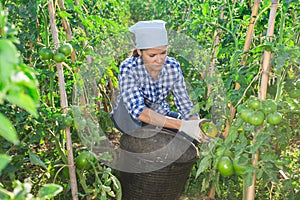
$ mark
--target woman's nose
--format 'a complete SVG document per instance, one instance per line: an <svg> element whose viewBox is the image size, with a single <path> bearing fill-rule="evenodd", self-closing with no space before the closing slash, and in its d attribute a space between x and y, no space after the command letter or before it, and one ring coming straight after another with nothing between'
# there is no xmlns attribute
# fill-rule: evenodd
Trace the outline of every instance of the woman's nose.
<svg viewBox="0 0 300 200"><path fill-rule="evenodd" d="M163 55L157 55L157 58L156 59L158 63L161 63L163 60Z"/></svg>

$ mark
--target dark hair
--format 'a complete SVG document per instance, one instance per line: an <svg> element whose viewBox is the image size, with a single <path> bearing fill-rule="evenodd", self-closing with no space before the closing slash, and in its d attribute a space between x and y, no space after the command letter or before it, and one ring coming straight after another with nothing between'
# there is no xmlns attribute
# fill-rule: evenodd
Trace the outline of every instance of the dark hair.
<svg viewBox="0 0 300 200"><path fill-rule="evenodd" d="M139 55L137 49L134 49L132 53L133 58L134 57L138 57ZM143 51L145 49L140 49L140 51Z"/></svg>

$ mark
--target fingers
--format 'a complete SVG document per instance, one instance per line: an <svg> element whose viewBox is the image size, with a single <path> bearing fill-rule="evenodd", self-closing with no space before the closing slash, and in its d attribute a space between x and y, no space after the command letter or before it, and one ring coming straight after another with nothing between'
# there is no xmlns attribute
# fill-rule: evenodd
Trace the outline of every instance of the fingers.
<svg viewBox="0 0 300 200"><path fill-rule="evenodd" d="M203 123L207 122L211 122L211 120L204 118L203 118L199 120L199 126Z"/></svg>

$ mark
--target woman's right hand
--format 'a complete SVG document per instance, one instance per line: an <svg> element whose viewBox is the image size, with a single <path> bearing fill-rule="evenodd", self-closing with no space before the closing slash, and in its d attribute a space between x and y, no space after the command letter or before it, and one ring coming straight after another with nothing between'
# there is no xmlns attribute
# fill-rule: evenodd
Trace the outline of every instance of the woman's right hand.
<svg viewBox="0 0 300 200"><path fill-rule="evenodd" d="M179 131L181 131L183 132L192 138L196 140L200 143L206 142L210 142L212 139L212 137L207 136L205 133L204 134L200 128L201 123L211 121L207 119L199 119L197 120L182 120L181 125Z"/></svg>

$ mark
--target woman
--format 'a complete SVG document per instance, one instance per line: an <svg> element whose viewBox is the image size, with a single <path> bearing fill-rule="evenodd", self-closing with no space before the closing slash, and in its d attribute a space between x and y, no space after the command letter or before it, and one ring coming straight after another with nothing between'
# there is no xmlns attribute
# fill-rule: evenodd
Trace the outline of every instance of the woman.
<svg viewBox="0 0 300 200"><path fill-rule="evenodd" d="M122 62L120 66L120 73L118 77L120 93L117 99L117 102L113 112L113 120L117 128L124 133L138 128L145 124L149 124L160 127L182 131L198 141L204 137L199 127L200 120L197 114L192 114L193 105L188 96L179 62L174 58L167 56L168 46L168 41L167 32L165 28L165 22L161 20L155 20L151 21L141 21L130 27L128 30L134 34L136 48L131 57ZM170 107L166 99L171 92L174 96L174 100L178 113L170 111Z"/></svg>

